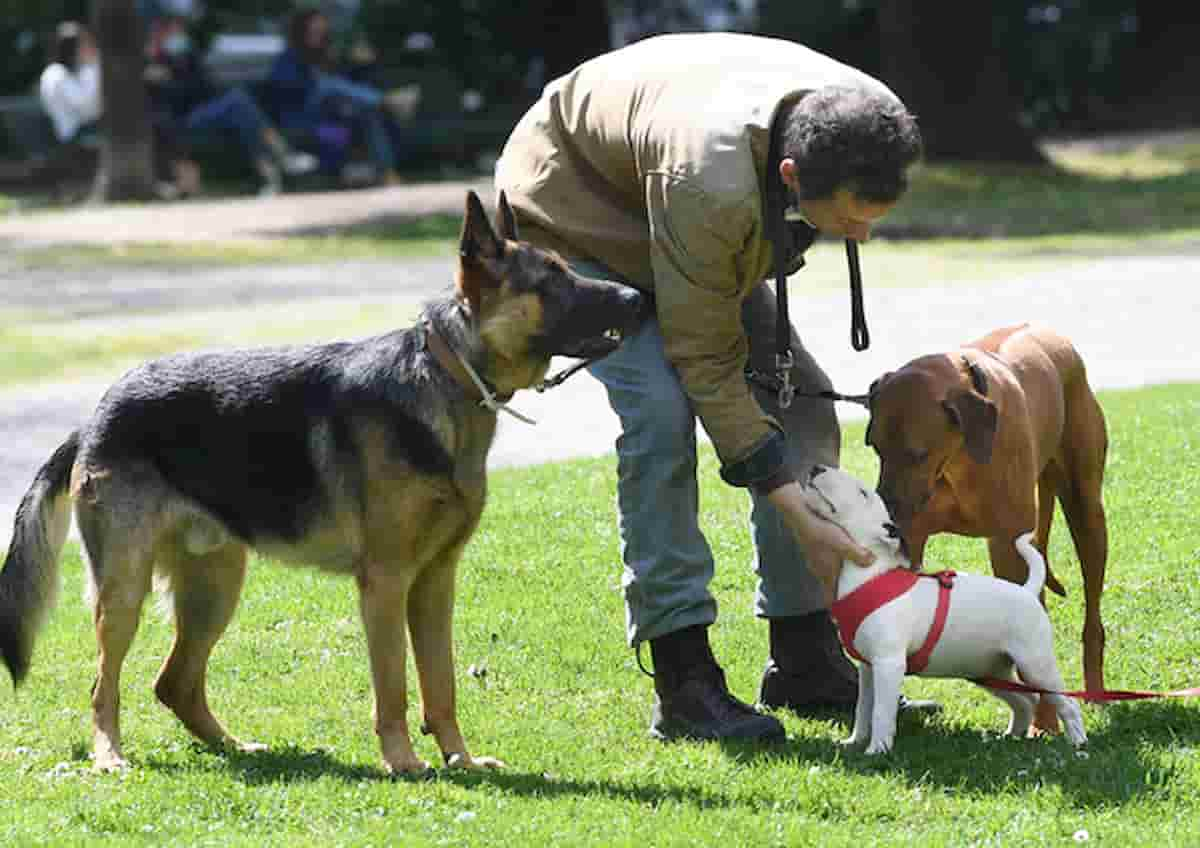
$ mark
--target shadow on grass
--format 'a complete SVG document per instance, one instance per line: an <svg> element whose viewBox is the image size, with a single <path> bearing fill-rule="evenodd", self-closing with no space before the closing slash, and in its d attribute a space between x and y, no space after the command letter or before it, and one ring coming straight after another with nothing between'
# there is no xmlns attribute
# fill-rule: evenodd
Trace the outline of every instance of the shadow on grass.
<svg viewBox="0 0 1200 848"><path fill-rule="evenodd" d="M1001 792L1035 792L1049 783L1058 786L1070 804L1080 809L1102 808L1168 792L1177 778L1178 766L1170 760L1172 752L1200 744L1200 712L1179 701L1119 705L1106 708L1100 727L1090 737L1086 755L1077 755L1063 738L1001 739L995 731L947 725L936 715L902 717L893 753L879 758L846 751L821 736L794 736L777 745L729 742L720 745L725 755L747 766L777 764L801 767L820 765L853 774L898 776L912 785L933 786L983 797ZM654 806L669 801L723 808L755 806L754 799L725 793L718 784L709 788L599 779L564 779L536 771L452 771L440 768L424 775L396 781L447 781L468 788L493 786L511 794L536 798L601 797ZM347 783L392 780L380 767L345 762L323 750L283 747L255 753L229 753L191 762L150 758L144 766L162 772L192 773L198 768L225 772L248 785L300 783L330 778ZM86 759L86 751L81 748L74 758Z"/></svg>
<svg viewBox="0 0 1200 848"><path fill-rule="evenodd" d="M986 796L1001 791L1035 790L1045 784L1056 784L1075 807L1098 808L1163 793L1174 783L1179 767L1170 760L1172 752L1200 744L1200 711L1177 700L1106 706L1102 715L1094 710L1085 711L1085 722L1095 726L1085 751L1077 753L1062 736L1018 740L1001 737L995 729L981 730L945 724L938 715L902 718L892 754L872 758L856 752L844 752L840 767L852 773L899 775L914 785L934 785ZM800 743L776 752L762 750L753 759L800 756L829 761L830 755Z"/></svg>
<svg viewBox="0 0 1200 848"><path fill-rule="evenodd" d="M343 224L339 224L260 231L259 235L270 237L285 237L292 238L351 237L362 240L389 243L402 243L408 241L457 240L461 233L462 217L458 215L439 213L417 216L404 213L379 213Z"/></svg>
<svg viewBox="0 0 1200 848"><path fill-rule="evenodd" d="M366 780L381 780L389 778L382 768L345 762L323 750L304 750L294 746L273 747L258 752L216 751L194 742L191 748L200 759L184 762L174 759L150 758L146 761L147 768L166 773L192 773L199 767L207 770L226 772L247 785L302 783L321 779L332 778L348 783L356 783Z"/></svg>

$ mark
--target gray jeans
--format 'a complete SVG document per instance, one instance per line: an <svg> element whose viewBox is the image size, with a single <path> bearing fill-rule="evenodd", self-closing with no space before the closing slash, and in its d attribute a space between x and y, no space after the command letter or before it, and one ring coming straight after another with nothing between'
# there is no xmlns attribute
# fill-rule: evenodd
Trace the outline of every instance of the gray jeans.
<svg viewBox="0 0 1200 848"><path fill-rule="evenodd" d="M618 459L618 498L628 641L633 645L693 625L714 623L718 607L708 588L714 572L713 554L698 524L699 500L696 445L696 413L665 353L658 320L651 318L613 353L588 368L603 383L622 430L616 444ZM755 551L753 567L758 579L754 612L764 618L804 615L825 608L821 585L808 571L802 549L767 498L752 494L750 519ZM797 397L787 411L779 409L775 394L754 386L753 391L766 412L777 417L786 430L791 462L799 475L811 463L837 465L840 447L840 430L831 401ZM743 320L750 343L750 363L756 370L774 374L775 293L764 283L744 302ZM828 377L801 344L793 328L792 345L796 358L792 381L802 392L830 388ZM571 263L582 274L611 279L621 278L598 264L579 261Z"/></svg>

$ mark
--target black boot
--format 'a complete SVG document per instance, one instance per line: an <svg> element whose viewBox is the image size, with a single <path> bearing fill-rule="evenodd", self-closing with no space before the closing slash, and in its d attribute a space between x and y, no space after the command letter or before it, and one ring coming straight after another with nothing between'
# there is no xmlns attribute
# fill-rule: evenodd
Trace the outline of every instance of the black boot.
<svg viewBox="0 0 1200 848"><path fill-rule="evenodd" d="M858 695L858 671L844 653L834 624L825 610L804 616L769 619L770 655L760 689L759 704L769 708L785 708L802 715L834 710L853 715ZM913 700L900 695L899 706L901 712L935 712L941 709L940 704L930 700Z"/></svg>
<svg viewBox="0 0 1200 848"><path fill-rule="evenodd" d="M855 667L844 654L834 624L825 610L802 616L769 619L770 655L761 684L759 703L769 708L785 708L801 714L819 711L837 710L853 713L858 696L858 675Z"/></svg>
<svg viewBox="0 0 1200 848"><path fill-rule="evenodd" d="M700 739L735 739L765 741L779 741L785 738L784 727L775 717L762 714L734 697L727 689L724 674L712 653L707 637L707 625L696 625L650 640L656 696L650 727L651 736L664 740L681 738Z"/></svg>

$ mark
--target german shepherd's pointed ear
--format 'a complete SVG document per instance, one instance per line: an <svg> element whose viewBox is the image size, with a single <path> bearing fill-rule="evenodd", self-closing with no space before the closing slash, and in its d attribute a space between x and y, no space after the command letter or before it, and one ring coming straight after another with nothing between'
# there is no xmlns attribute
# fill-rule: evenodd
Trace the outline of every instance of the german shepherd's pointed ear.
<svg viewBox="0 0 1200 848"><path fill-rule="evenodd" d="M953 389L942 402L942 406L951 420L952 424L963 433L968 456L975 462L982 464L990 461L998 420L996 405L990 400L973 391L962 389Z"/></svg>
<svg viewBox="0 0 1200 848"><path fill-rule="evenodd" d="M498 200L498 218L500 230L499 235L502 239L514 241L519 240L515 216L507 200L505 192L500 190Z"/></svg>
<svg viewBox="0 0 1200 848"><path fill-rule="evenodd" d="M473 191L468 191L460 241L460 257L469 262L479 262L483 260L500 258L504 248L496 235L477 194Z"/></svg>
<svg viewBox="0 0 1200 848"><path fill-rule="evenodd" d="M500 281L487 266L488 260L498 260L503 254L503 243L498 239L475 191L468 191L460 241L460 259L457 277L457 288L460 296L465 299L472 313L478 316L484 289L494 289L499 287Z"/></svg>

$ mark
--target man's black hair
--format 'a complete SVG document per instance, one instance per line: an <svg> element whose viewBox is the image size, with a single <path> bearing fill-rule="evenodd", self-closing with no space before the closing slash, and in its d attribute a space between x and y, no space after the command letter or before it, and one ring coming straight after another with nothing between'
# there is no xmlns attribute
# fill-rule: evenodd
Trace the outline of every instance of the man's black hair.
<svg viewBox="0 0 1200 848"><path fill-rule="evenodd" d="M781 157L794 159L801 199L825 199L844 186L864 201L889 204L899 199L908 187L908 169L922 156L922 141L915 119L898 100L874 90L842 87L829 87L811 91L785 108L779 122Z"/></svg>

